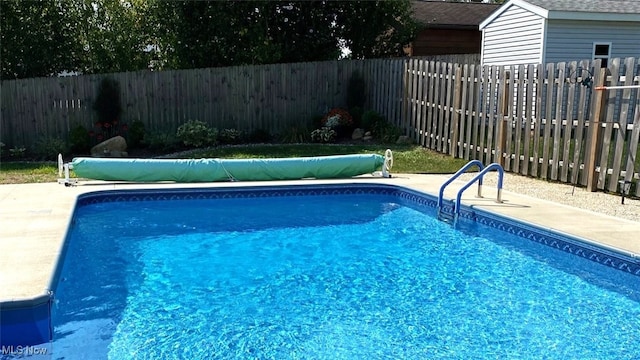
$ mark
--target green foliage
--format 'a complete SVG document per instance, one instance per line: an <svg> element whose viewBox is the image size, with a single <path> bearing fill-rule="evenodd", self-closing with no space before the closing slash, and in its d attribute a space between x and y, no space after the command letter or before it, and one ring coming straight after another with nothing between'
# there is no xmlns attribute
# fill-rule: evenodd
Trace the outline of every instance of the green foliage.
<svg viewBox="0 0 640 360"><path fill-rule="evenodd" d="M339 58L343 44L352 49L354 58L389 56L401 54L403 44L410 42L416 31L411 15L410 0L366 1L299 1L287 2L254 0L238 2L208 1L159 1L153 3L149 17L156 25L156 39L153 43L165 52L155 52L164 66L175 68L195 68L253 64L260 64L332 60Z"/></svg>
<svg viewBox="0 0 640 360"><path fill-rule="evenodd" d="M6 145L2 142L0 142L0 157L4 156L4 148Z"/></svg>
<svg viewBox="0 0 640 360"><path fill-rule="evenodd" d="M81 125L78 125L70 130L69 135L70 151L75 154L84 153L88 152L90 148L90 137L89 133L85 127Z"/></svg>
<svg viewBox="0 0 640 360"><path fill-rule="evenodd" d="M383 143L394 143L401 134L401 130L386 120L384 116L373 110L368 110L362 114L361 125L366 131L370 131L375 139Z"/></svg>
<svg viewBox="0 0 640 360"><path fill-rule="evenodd" d="M352 117L353 121L353 126L357 128L357 127L361 127L362 122L363 110L361 107L354 107L349 109L349 111Z"/></svg>
<svg viewBox="0 0 640 360"><path fill-rule="evenodd" d="M73 19L66 11L68 4L66 0L30 1L15 0L7 1L2 0L0 4L0 37L1 79L9 79L50 76L56 75L64 70L76 70L80 64L78 56L82 50L82 46L76 41L77 35L78 19Z"/></svg>
<svg viewBox="0 0 640 360"><path fill-rule="evenodd" d="M2 79L54 76L64 71L87 73L103 73L148 69L155 53L148 51L147 44L156 44L154 29L160 20L152 16L152 2L137 0L123 1L101 0L58 0L36 1L11 0L0 2L0 23L2 27L0 34L2 69L1 75Z"/></svg>
<svg viewBox="0 0 640 360"><path fill-rule="evenodd" d="M267 143L271 142L272 138L272 136L269 132L268 130L262 129L256 129L249 133L248 137L248 141L252 143Z"/></svg>
<svg viewBox="0 0 640 360"><path fill-rule="evenodd" d="M163 132L149 132L145 133L142 144L148 147L151 151L168 152L172 152L180 148L180 140L173 133Z"/></svg>
<svg viewBox="0 0 640 360"><path fill-rule="evenodd" d="M122 107L120 97L120 87L118 82L114 79L110 77L106 77L101 80L98 89L96 98L93 104L93 108L96 112L98 117L98 122L103 126L109 129L115 125L114 123L119 121L122 111Z"/></svg>
<svg viewBox="0 0 640 360"><path fill-rule="evenodd" d="M326 143L330 143L335 142L337 136L337 132L329 127L322 127L322 128L311 131L311 138L313 142Z"/></svg>
<svg viewBox="0 0 640 360"><path fill-rule="evenodd" d="M375 124L371 131L375 139L382 143L388 144L391 143L395 143L398 138L402 133L400 129L396 126L384 120Z"/></svg>
<svg viewBox="0 0 640 360"><path fill-rule="evenodd" d="M361 123L361 127L368 131L373 131L374 128L378 126L378 124L386 122L385 118L377 112L373 110L368 110L362 114Z"/></svg>
<svg viewBox="0 0 640 360"><path fill-rule="evenodd" d="M412 2L408 0L372 1L359 0L340 2L341 11L337 13L336 23L340 26L340 38L344 39L344 45L351 50L350 58L357 59L396 56L403 56L402 47L412 41L420 30L420 26L412 17Z"/></svg>
<svg viewBox="0 0 640 360"><path fill-rule="evenodd" d="M128 147L133 148L138 148L143 144L143 140L145 136L145 126L142 121L136 120L131 123L131 126L128 127L127 139L127 143Z"/></svg>
<svg viewBox="0 0 640 360"><path fill-rule="evenodd" d="M291 126L286 129L280 134L280 141L283 143L304 143L310 141L310 133L307 127L301 126Z"/></svg>
<svg viewBox="0 0 640 360"><path fill-rule="evenodd" d="M6 0L0 2L2 79L8 79L56 75L64 70L86 74L132 71L152 68L156 70L331 60L339 59L343 46L351 49L353 58L366 58L398 55L418 29L411 18L411 2L407 0L367 1L230 1L62 0L34 1Z"/></svg>
<svg viewBox="0 0 640 360"><path fill-rule="evenodd" d="M353 119L350 113L346 110L339 108L333 108L323 117L322 121L322 125L334 128L337 126L342 126L349 127L353 126Z"/></svg>
<svg viewBox="0 0 640 360"><path fill-rule="evenodd" d="M67 154L68 150L67 145L65 141L59 138L46 136L38 139L35 144L33 149L33 153L37 159L42 160L53 160L57 159L58 154Z"/></svg>
<svg viewBox="0 0 640 360"><path fill-rule="evenodd" d="M9 152L10 156L14 158L22 158L25 156L26 152L26 147L22 146L15 146L11 148L10 147Z"/></svg>
<svg viewBox="0 0 640 360"><path fill-rule="evenodd" d="M45 163L32 161L25 162L17 161L8 161L2 163L2 170L0 173L0 183L5 184L36 183L51 182L55 182L58 176L58 171L57 164L49 162Z"/></svg>
<svg viewBox="0 0 640 360"><path fill-rule="evenodd" d="M215 145L217 140L218 132L216 128L209 128L207 124L201 121L193 120L179 126L176 134L177 138L181 140L183 144L190 147L201 148L201 147Z"/></svg>
<svg viewBox="0 0 640 360"><path fill-rule="evenodd" d="M224 144L238 144L242 142L242 138L243 136L242 132L236 129L231 128L229 129L224 129L219 132L218 137L217 139L219 143Z"/></svg>
<svg viewBox="0 0 640 360"><path fill-rule="evenodd" d="M159 20L152 17L152 6L153 2L137 0L122 1L104 0L65 0L65 11L79 29L74 41L80 45L84 51L78 53L80 66L77 70L83 73L106 73L142 70L150 67L155 53L148 50L148 44L156 44L155 37L155 22Z"/></svg>
<svg viewBox="0 0 640 360"><path fill-rule="evenodd" d="M364 106L366 98L365 87L365 82L362 76L359 71L354 71L351 76L348 83L347 90L347 106L350 112L352 113L353 108L358 108L362 109Z"/></svg>

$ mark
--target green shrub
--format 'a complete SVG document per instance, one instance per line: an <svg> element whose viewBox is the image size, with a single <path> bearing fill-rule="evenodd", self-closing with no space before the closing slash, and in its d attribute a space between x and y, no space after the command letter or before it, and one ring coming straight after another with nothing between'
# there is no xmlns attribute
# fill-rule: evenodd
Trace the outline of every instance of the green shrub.
<svg viewBox="0 0 640 360"><path fill-rule="evenodd" d="M2 142L0 142L0 157L1 157L5 155L4 148L6 145Z"/></svg>
<svg viewBox="0 0 640 360"><path fill-rule="evenodd" d="M10 156L14 158L22 158L25 156L26 152L26 147L20 146L15 146L11 148L10 147L9 152Z"/></svg>
<svg viewBox="0 0 640 360"><path fill-rule="evenodd" d="M217 139L219 143L224 144L238 144L242 142L242 132L236 129L231 128L229 129L224 129L219 132L218 135Z"/></svg>
<svg viewBox="0 0 640 360"><path fill-rule="evenodd" d="M127 139L127 143L128 147L133 148L137 148L143 145L143 140L145 136L145 126L143 122L139 120L131 122L131 126L128 127Z"/></svg>
<svg viewBox="0 0 640 360"><path fill-rule="evenodd" d="M362 122L363 110L361 107L354 107L349 109L349 111L352 117L353 121L353 125L356 129L357 128L361 127Z"/></svg>
<svg viewBox="0 0 640 360"><path fill-rule="evenodd" d="M396 126L387 122L388 121L384 120L380 122L377 122L371 131L374 138L383 143L395 143L398 138L402 133L400 129Z"/></svg>
<svg viewBox="0 0 640 360"><path fill-rule="evenodd" d="M150 150L162 152L171 152L180 149L180 141L174 134L166 132L150 132L145 134L143 139L142 144L148 147Z"/></svg>
<svg viewBox="0 0 640 360"><path fill-rule="evenodd" d="M368 110L362 114L361 121L361 127L368 131L372 131L373 133L374 128L378 127L382 124L386 123L386 119L384 117L374 110Z"/></svg>
<svg viewBox="0 0 640 360"><path fill-rule="evenodd" d="M11 157L17 159L21 159L25 157L26 151L26 147L20 146L16 146L9 149L10 158Z"/></svg>
<svg viewBox="0 0 640 360"><path fill-rule="evenodd" d="M45 136L47 137L42 137L37 140L34 146L33 153L37 159L42 160L53 160L57 159L58 154L67 154L68 149L66 143L63 139L55 137Z"/></svg>
<svg viewBox="0 0 640 360"><path fill-rule="evenodd" d="M310 132L306 127L302 126L291 126L284 130L280 135L280 141L283 143L304 143L309 141L310 137Z"/></svg>
<svg viewBox="0 0 640 360"><path fill-rule="evenodd" d="M329 127L322 127L322 128L314 130L311 133L311 138L313 142L326 143L330 143L334 142L337 136L337 132Z"/></svg>
<svg viewBox="0 0 640 360"><path fill-rule="evenodd" d="M216 144L218 133L217 129L213 128L209 128L207 124L201 121L192 120L178 127L176 136L182 141L184 145L191 147L199 148Z"/></svg>
<svg viewBox="0 0 640 360"><path fill-rule="evenodd" d="M69 131L69 137L70 151L75 154L86 153L90 150L90 136L88 131L83 125L78 125Z"/></svg>
<svg viewBox="0 0 640 360"><path fill-rule="evenodd" d="M268 130L262 129L257 129L248 134L248 141L252 143L268 143L272 140L272 136L269 132Z"/></svg>

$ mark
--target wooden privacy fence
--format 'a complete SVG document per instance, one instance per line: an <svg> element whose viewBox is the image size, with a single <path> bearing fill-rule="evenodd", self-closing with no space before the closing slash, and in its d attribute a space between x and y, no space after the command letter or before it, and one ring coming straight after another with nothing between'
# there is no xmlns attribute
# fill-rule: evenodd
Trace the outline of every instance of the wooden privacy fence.
<svg viewBox="0 0 640 360"><path fill-rule="evenodd" d="M405 65L402 127L416 142L430 149L468 160L477 159L485 163L498 162L508 171L539 178L586 186L591 190L618 191L619 180L636 181L640 165L637 157L640 132L640 65L637 59L629 58L624 60L612 59L608 69L600 69L600 62L585 61L542 65L494 66L465 65L421 60L408 60ZM624 86L624 89L595 90L597 86ZM640 196L640 189L636 186L635 194Z"/></svg>
<svg viewBox="0 0 640 360"><path fill-rule="evenodd" d="M200 120L220 129L231 128L247 131L263 129L275 134L291 126L308 125L313 116L322 115L330 108L346 106L347 84L354 71L359 70L366 80L366 105L391 119L400 119L401 110L403 59L375 59L371 60L335 61L184 70L154 72L146 71L98 75L1 81L1 140L9 146L32 146L37 139L44 136L66 139L70 129L80 124L90 130L98 119L92 107L100 80L108 75L118 81L124 110L120 122L129 123L138 120L144 122L146 130L175 133L178 126L190 120Z"/></svg>
<svg viewBox="0 0 640 360"><path fill-rule="evenodd" d="M32 146L39 137L51 136L65 139L76 124L91 129L97 118L92 108L99 80L109 75L120 83L124 122L142 121L148 131L174 132L179 125L189 120L201 120L216 128L234 128L247 131L263 129L275 134L291 126L307 126L312 116L324 114L330 107L345 106L348 80L356 70L364 76L366 87L366 108L376 110L424 147L461 158L501 163L506 171L609 191L618 191L618 181L636 181L640 167L637 157L640 132L640 90L632 87L640 84L640 62L634 58L610 60L608 69L601 69L599 60L540 65L500 66L482 66L475 64L458 64L426 59L399 59L351 60L152 72L138 72L58 78L43 78L2 81L0 112L0 138L8 146ZM623 89L595 90L596 86L623 86ZM636 187L635 194L640 196L640 187Z"/></svg>

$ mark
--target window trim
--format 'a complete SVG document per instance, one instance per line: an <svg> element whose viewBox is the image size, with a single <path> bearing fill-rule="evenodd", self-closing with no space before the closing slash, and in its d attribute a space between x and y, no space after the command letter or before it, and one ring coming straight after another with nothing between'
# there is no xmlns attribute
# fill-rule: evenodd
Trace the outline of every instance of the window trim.
<svg viewBox="0 0 640 360"><path fill-rule="evenodd" d="M607 67L610 59L611 59L612 42L593 42L592 51L592 60L602 59L607 61L605 65L604 63L602 67ZM607 55L596 55L596 47L598 46L602 46L605 45L608 47L608 51Z"/></svg>

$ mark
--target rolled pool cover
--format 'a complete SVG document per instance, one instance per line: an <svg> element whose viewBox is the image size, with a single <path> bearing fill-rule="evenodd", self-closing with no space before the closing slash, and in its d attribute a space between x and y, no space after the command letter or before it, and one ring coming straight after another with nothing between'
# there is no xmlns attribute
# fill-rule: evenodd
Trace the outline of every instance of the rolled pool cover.
<svg viewBox="0 0 640 360"><path fill-rule="evenodd" d="M127 158L74 158L71 163L77 177L98 180L145 182L167 181L184 182L243 181L288 180L307 178L327 179L332 178L346 178L374 172L382 167L385 158L377 154L356 154L350 155L286 158L252 159L149 159Z"/></svg>

